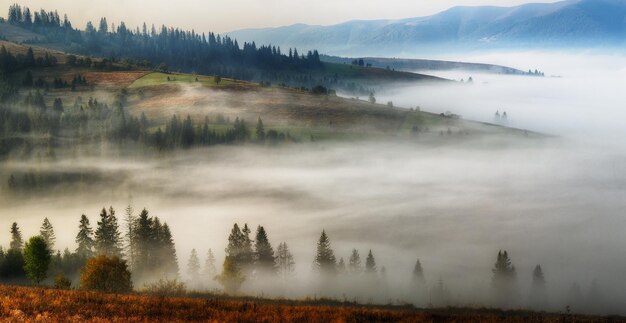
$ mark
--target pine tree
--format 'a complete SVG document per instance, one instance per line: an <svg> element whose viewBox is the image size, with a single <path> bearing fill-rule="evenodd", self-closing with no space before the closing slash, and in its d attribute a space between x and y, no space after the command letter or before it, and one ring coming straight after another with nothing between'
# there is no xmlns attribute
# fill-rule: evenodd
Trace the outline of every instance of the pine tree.
<svg viewBox="0 0 626 323"><path fill-rule="evenodd" d="M210 278L211 279L213 279L217 273L216 262L216 260L214 254L213 255L212 249L208 249L207 255L204 268L204 274Z"/></svg>
<svg viewBox="0 0 626 323"><path fill-rule="evenodd" d="M279 277L284 281L285 281L292 277L295 270L295 262L287 244L284 242L278 245L276 254L277 254L276 260L277 264L277 269Z"/></svg>
<svg viewBox="0 0 626 323"><path fill-rule="evenodd" d="M125 252L127 256L128 264L129 268L134 269L135 265L137 253L135 234L135 229L137 222L136 218L133 214L133 207L129 204L125 210L125 215L124 219L125 223L125 232L124 236L125 248Z"/></svg>
<svg viewBox="0 0 626 323"><path fill-rule="evenodd" d="M121 243L121 237L117 220L114 209L110 206L109 213L104 207L102 210L100 216L100 221L97 222L97 228L95 232L95 244L96 254L101 255L121 257L122 249L120 245Z"/></svg>
<svg viewBox="0 0 626 323"><path fill-rule="evenodd" d="M266 275L270 274L272 275L276 273L276 260L274 255L274 251L268 239L267 234L263 226L258 226L257 229L255 241L255 268L258 272Z"/></svg>
<svg viewBox="0 0 626 323"><path fill-rule="evenodd" d="M506 250L504 251L499 251L496 262L492 271L493 275L492 280L497 304L502 307L512 306L516 295L516 269L512 264Z"/></svg>
<svg viewBox="0 0 626 323"><path fill-rule="evenodd" d="M161 240L157 242L162 246L162 257L160 257L160 266L164 276L170 279L175 279L179 277L179 269L176 252L175 245L168 224L164 223L162 227L160 235L159 233L160 239ZM157 217L155 222L159 223Z"/></svg>
<svg viewBox="0 0 626 323"><path fill-rule="evenodd" d="M79 224L79 231L77 235L75 240L78 246L76 252L79 256L85 259L92 257L94 254L93 247L94 249L93 230L90 225L89 220L86 215L82 214Z"/></svg>
<svg viewBox="0 0 626 323"><path fill-rule="evenodd" d="M414 267L412 278L415 285L416 284L425 285L425 280L421 263L419 259L418 258Z"/></svg>
<svg viewBox="0 0 626 323"><path fill-rule="evenodd" d="M257 141L260 143L264 143L265 141L265 132L263 123L260 117L259 116L256 128L256 133Z"/></svg>
<svg viewBox="0 0 626 323"><path fill-rule="evenodd" d="M341 257L337 265L337 270L338 274L342 275L346 273L346 266L343 257Z"/></svg>
<svg viewBox="0 0 626 323"><path fill-rule="evenodd" d="M365 272L367 274L376 274L377 270L376 266L376 262L375 259L371 250L370 249L368 255L366 259Z"/></svg>
<svg viewBox="0 0 626 323"><path fill-rule="evenodd" d="M10 250L19 251L21 251L24 243L22 237L21 232L16 222L14 222L11 227L11 236L12 238L10 244Z"/></svg>
<svg viewBox="0 0 626 323"><path fill-rule="evenodd" d="M348 270L350 274L355 275L362 273L362 266L360 256L358 250L354 249L353 248L351 255L349 259Z"/></svg>
<svg viewBox="0 0 626 323"><path fill-rule="evenodd" d="M187 268L187 272L193 283L197 283L199 281L200 269L200 264L199 259L197 253L195 249L192 249L190 257L188 261Z"/></svg>
<svg viewBox="0 0 626 323"><path fill-rule="evenodd" d="M544 274L542 269L540 265L536 265L533 271L533 279L531 288L529 296L530 308L538 310L547 308L547 298L545 284L546 284Z"/></svg>
<svg viewBox="0 0 626 323"><path fill-rule="evenodd" d="M316 256L314 260L314 266L317 271L322 275L328 276L329 275L335 275L337 272L336 263L336 259L333 250L332 250L330 241L324 229L321 235L317 244L317 249Z"/></svg>
<svg viewBox="0 0 626 323"><path fill-rule="evenodd" d="M241 252L238 264L245 274L249 274L252 271L254 262L254 258L253 243L250 237L251 230L249 228L247 224L244 224L244 228L242 230L242 239Z"/></svg>
<svg viewBox="0 0 626 323"><path fill-rule="evenodd" d="M44 240L49 250L52 252L54 251L54 246L56 239L53 227L47 217L44 220L40 230L40 235Z"/></svg>

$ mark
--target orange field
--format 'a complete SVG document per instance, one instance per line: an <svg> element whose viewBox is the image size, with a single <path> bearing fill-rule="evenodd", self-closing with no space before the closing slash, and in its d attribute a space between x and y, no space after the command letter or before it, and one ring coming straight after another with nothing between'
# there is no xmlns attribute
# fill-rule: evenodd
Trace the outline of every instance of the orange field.
<svg viewBox="0 0 626 323"><path fill-rule="evenodd" d="M31 287L0 286L0 320L12 322L34 321L51 322L100 322L104 321L123 322L151 322L156 321L167 322L198 321L221 322L477 322L591 322L604 321L619 322L621 318L604 318L555 314L551 315L526 312L504 312L492 310L469 310L453 309L431 310L417 310L409 308L359 306L350 304L316 301L302 302L228 298L224 297L184 298L177 298L150 296L136 294L128 295L103 294L94 292L57 290Z"/></svg>

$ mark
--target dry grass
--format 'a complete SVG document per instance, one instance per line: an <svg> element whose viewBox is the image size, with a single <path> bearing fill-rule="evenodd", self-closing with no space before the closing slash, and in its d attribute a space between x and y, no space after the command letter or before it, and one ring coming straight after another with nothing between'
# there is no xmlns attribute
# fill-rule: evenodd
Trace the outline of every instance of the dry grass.
<svg viewBox="0 0 626 323"><path fill-rule="evenodd" d="M51 322L144 322L148 321L175 322L203 321L212 322L480 322L586 322L609 321L598 317L541 314L529 312L506 312L491 310L418 310L407 308L381 307L373 307L324 302L300 302L236 299L215 297L211 298L180 298L149 296L133 294L127 295L104 294L84 291L69 291L28 287L0 286L0 320L10 322L38 321ZM611 322L620 322L622 318L612 318Z"/></svg>

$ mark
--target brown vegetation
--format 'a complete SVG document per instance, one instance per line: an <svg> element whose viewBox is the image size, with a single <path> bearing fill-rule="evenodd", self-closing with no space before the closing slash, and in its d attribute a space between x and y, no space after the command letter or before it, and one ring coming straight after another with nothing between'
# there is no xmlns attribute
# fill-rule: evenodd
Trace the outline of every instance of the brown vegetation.
<svg viewBox="0 0 626 323"><path fill-rule="evenodd" d="M606 318L566 315L552 315L527 312L504 312L492 310L417 310L408 308L386 307L373 307L327 302L297 302L223 298L219 297L205 298L182 298L150 296L131 294L108 294L93 292L60 290L11 286L0 286L0 321L55 321L72 322L99 321L128 322L161 321L174 322L191 321L234 322L435 322L569 322L590 322L605 321L620 322L621 318Z"/></svg>

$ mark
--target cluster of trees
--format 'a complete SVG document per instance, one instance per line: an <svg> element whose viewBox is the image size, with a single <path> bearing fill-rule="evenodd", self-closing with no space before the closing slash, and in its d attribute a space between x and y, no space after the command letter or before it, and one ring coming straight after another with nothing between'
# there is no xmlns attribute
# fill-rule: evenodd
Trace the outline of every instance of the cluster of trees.
<svg viewBox="0 0 626 323"><path fill-rule="evenodd" d="M223 131L218 131L214 128L210 127L210 122L208 116L204 118L204 123L195 125L189 114L185 119L181 119L178 115L174 115L166 125L164 131L159 127L154 135L154 144L160 152L165 149L188 148L195 146L207 146L219 144L226 144L250 142L276 144L280 142L291 141L296 141L290 135L271 129L266 132L262 119L258 118L256 127L253 132L243 119L236 118L231 127ZM219 124L224 124L227 122L223 116L218 116L215 121Z"/></svg>
<svg viewBox="0 0 626 323"><path fill-rule="evenodd" d="M49 67L57 65L57 58L45 52L43 56L35 57L32 47L29 47L26 54L21 54L15 55L8 51L4 45L0 47L0 73L7 74L27 68L36 67Z"/></svg>
<svg viewBox="0 0 626 323"><path fill-rule="evenodd" d="M0 247L0 278L3 282L23 284L29 279L37 285L43 282L67 287L67 282L77 284L80 280L80 285L88 289L111 291L119 290L126 291L132 290L131 271L135 282L143 282L158 278L178 278L179 271L174 242L168 224L160 221L158 217L150 217L146 208L137 216L133 215L132 207L127 208L124 221L125 231L121 227L112 207L108 209L103 208L95 229L91 226L89 218L85 215L81 216L75 241L77 246L73 252L66 248L63 252L54 250L56 239L53 226L47 218L43 221L39 235L32 237L25 244L18 223L12 223L10 247L5 251Z"/></svg>
<svg viewBox="0 0 626 323"><path fill-rule="evenodd" d="M142 28L129 28L123 21L116 27L108 23L107 18L101 18L97 27L92 22L88 22L83 33L73 27L66 15L62 21L57 12L35 12L34 18L30 9L16 4L9 7L8 22L35 31L46 36L46 41L54 40L79 53L107 57L114 61L122 58L145 65L161 63L171 68L189 71L193 70L203 74L218 75L250 80L257 78L259 70L319 69L322 65L317 51L310 51L305 54L298 53L297 49L290 49L288 54L281 51L280 47L272 46L258 46L254 43L244 43L241 47L236 40L211 33L207 35L163 26L158 30L154 25L150 28L144 23Z"/></svg>
<svg viewBox="0 0 626 323"><path fill-rule="evenodd" d="M286 243L282 242L275 252L270 242L266 231L263 226L258 226L256 232L255 238L253 241L250 236L251 231L246 223L241 230L238 224L234 224L228 239L228 245L225 250L226 254L222 272L214 278L224 287L225 292L233 294L237 292L246 279L254 281L258 279L275 278L279 277L284 280L290 279L295 269L295 262L291 253Z"/></svg>

